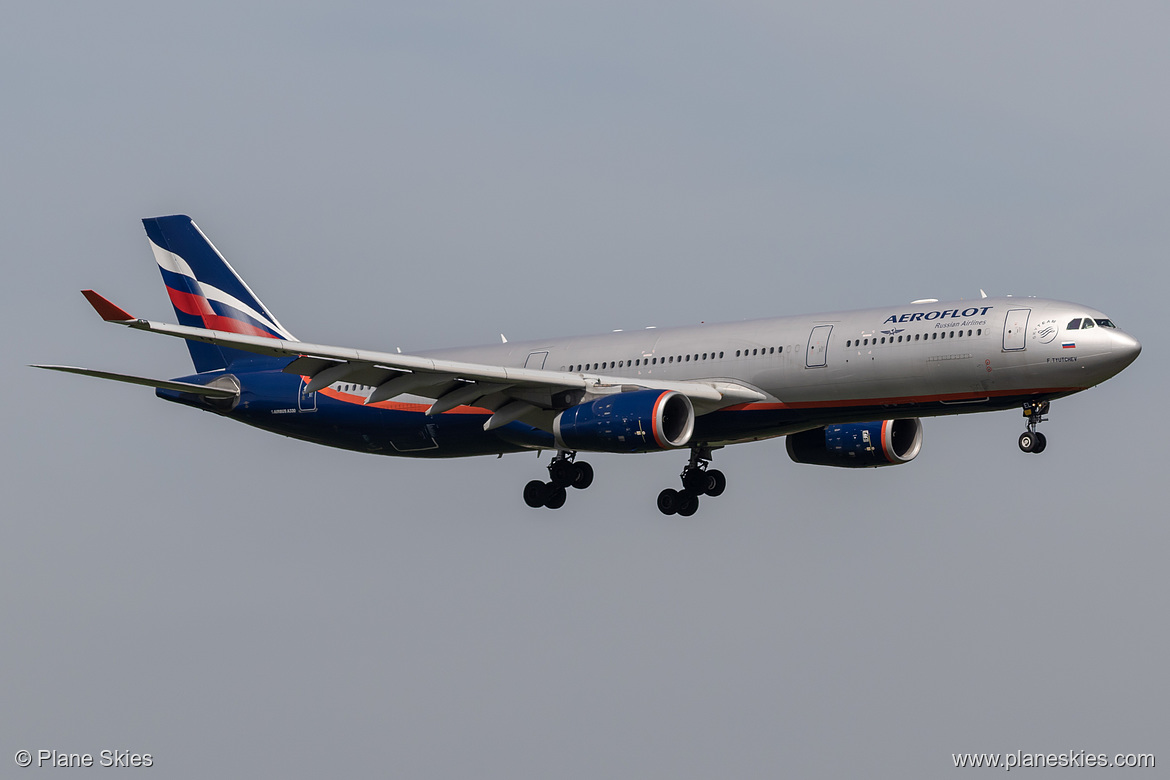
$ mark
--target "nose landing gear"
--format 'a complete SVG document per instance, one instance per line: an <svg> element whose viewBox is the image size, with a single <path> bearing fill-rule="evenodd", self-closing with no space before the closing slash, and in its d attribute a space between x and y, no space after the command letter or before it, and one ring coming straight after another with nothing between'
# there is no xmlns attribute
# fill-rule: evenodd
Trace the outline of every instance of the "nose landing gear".
<svg viewBox="0 0 1170 780"><path fill-rule="evenodd" d="M711 448L704 446L692 447L690 459L680 476L683 486L682 491L669 488L662 490L657 499L658 509L665 515L677 514L686 517L694 515L698 508L700 495L707 495L713 497L721 495L726 487L726 477L720 470L708 468L713 453Z"/></svg>
<svg viewBox="0 0 1170 780"><path fill-rule="evenodd" d="M1045 420L1044 414L1049 411L1050 403L1046 401L1031 401L1023 407L1023 414L1026 420L1027 430L1019 436L1018 445L1022 452L1037 454L1044 451L1048 442L1044 434L1037 431L1037 425Z"/></svg>
<svg viewBox="0 0 1170 780"><path fill-rule="evenodd" d="M539 480L530 481L524 488L523 496L526 504L533 508L545 507L557 510L563 506L567 498L567 488L586 489L593 483L594 471L589 463L575 461L576 452L559 451L548 466L550 480L546 483Z"/></svg>

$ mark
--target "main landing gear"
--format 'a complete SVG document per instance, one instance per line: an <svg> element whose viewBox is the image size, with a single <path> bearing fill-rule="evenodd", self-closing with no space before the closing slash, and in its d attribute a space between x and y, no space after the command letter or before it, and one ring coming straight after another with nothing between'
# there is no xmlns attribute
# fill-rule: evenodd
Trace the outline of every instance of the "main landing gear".
<svg viewBox="0 0 1170 780"><path fill-rule="evenodd" d="M524 488L524 501L531 508L546 507L552 509L559 509L564 505L567 497L567 488L587 489L592 483L594 476L593 468L586 461L575 462L576 452L559 451L548 466L550 481L531 480Z"/></svg>
<svg viewBox="0 0 1170 780"><path fill-rule="evenodd" d="M657 500L658 509L665 515L677 514L686 517L694 515L698 508L700 494L715 497L721 495L726 487L726 478L720 470L708 468L712 455L711 448L704 446L692 447L689 463L680 474L683 486L682 492L668 487L660 493Z"/></svg>
<svg viewBox="0 0 1170 780"><path fill-rule="evenodd" d="M1026 420L1027 430L1019 436L1018 445L1022 452L1039 454L1046 448L1047 440L1043 433L1037 431L1037 425L1045 420L1044 415L1049 411L1050 405L1049 401L1031 401L1023 407L1023 414Z"/></svg>

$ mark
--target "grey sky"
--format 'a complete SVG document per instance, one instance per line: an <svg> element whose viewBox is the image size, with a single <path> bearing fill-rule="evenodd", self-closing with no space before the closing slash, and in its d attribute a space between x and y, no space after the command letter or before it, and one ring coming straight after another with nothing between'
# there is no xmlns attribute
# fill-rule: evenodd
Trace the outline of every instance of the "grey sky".
<svg viewBox="0 0 1170 780"><path fill-rule="evenodd" d="M1161 403L1169 378L1159 335L1167 281L1170 110L1165 101L1170 11L1162 4L981 3L977 4L548 3L306 4L29 3L7 9L0 33L3 313L5 521L0 525L0 767L20 748L153 753L153 776L383 774L407 777L937 777L950 771L953 751L1152 752L1169 764L1166 600L1170 538L1160 481L1170 435ZM732 319L1001 292L1073 299L1101 308L1145 344L1141 359L1109 384L1054 404L1042 458L1017 452L1018 413L927 420L923 455L903 468L853 472L791 464L780 440L717 452L729 491L689 520L659 515L653 498L676 480L686 454L591 457L598 479L557 513L526 509L519 492L548 462L529 456L431 463L364 456L294 442L156 400L148 390L32 371L25 363L60 362L167 377L191 371L181 344L100 324L76 290L93 286L137 314L173 319L138 219L189 212L292 333L317 342L405 349Z"/></svg>

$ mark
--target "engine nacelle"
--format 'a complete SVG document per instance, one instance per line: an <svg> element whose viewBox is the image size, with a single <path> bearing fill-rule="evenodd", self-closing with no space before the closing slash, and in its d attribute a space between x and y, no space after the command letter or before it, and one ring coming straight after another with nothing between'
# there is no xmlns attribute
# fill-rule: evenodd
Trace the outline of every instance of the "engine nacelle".
<svg viewBox="0 0 1170 780"><path fill-rule="evenodd" d="M695 417L693 407L688 397L675 391L651 390L638 390L607 395L591 402L579 404L563 411L554 419L553 432L558 446L570 450L609 452L637 452L681 447L688 444L693 433Z"/></svg>
<svg viewBox="0 0 1170 780"><path fill-rule="evenodd" d="M852 468L877 467L902 464L913 460L919 453L922 443L922 424L917 418L828 426L786 436L786 447L792 460L800 463Z"/></svg>

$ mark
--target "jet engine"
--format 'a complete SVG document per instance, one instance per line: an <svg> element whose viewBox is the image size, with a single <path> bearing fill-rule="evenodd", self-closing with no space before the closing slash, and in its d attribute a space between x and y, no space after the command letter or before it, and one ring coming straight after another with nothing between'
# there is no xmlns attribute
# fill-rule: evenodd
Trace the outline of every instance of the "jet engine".
<svg viewBox="0 0 1170 780"><path fill-rule="evenodd" d="M922 444L922 425L919 419L913 418L822 427L786 436L786 448L792 460L800 463L852 468L877 467L907 463L918 455Z"/></svg>
<svg viewBox="0 0 1170 780"><path fill-rule="evenodd" d="M675 448L687 445L694 431L695 414L689 398L679 392L647 389L612 394L568 408L555 417L553 427L556 442L562 449L607 452L635 452Z"/></svg>

